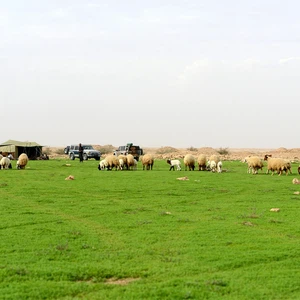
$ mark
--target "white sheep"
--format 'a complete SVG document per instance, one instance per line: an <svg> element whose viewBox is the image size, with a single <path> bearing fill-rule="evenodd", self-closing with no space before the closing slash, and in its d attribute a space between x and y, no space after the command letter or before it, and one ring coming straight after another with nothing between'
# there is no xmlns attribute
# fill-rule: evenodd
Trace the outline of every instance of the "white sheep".
<svg viewBox="0 0 300 300"><path fill-rule="evenodd" d="M212 171L212 172L216 172L217 170L218 164L220 161L220 160L219 156L215 155L211 155L207 163L208 167L208 169Z"/></svg>
<svg viewBox="0 0 300 300"><path fill-rule="evenodd" d="M16 165L17 167L17 169L25 169L26 166L29 160L28 156L26 155L28 154L22 153L19 157Z"/></svg>
<svg viewBox="0 0 300 300"><path fill-rule="evenodd" d="M199 155L197 160L199 168L199 172L201 170L206 170L207 159L205 155L204 154L200 154L202 155Z"/></svg>
<svg viewBox="0 0 300 300"><path fill-rule="evenodd" d="M169 168L170 172L172 169L175 170L175 165L176 167L176 169L180 171L181 169L181 164L180 160L176 159L174 160L167 159L167 162L170 166L170 170Z"/></svg>
<svg viewBox="0 0 300 300"><path fill-rule="evenodd" d="M12 168L10 159L6 157L2 157L0 161L0 169L10 169Z"/></svg>
<svg viewBox="0 0 300 300"><path fill-rule="evenodd" d="M222 172L222 161L219 161L217 164L217 172L220 173Z"/></svg>
<svg viewBox="0 0 300 300"><path fill-rule="evenodd" d="M194 172L195 166L195 159L193 155L189 154L188 154L186 155L185 155L184 159L185 171L186 171L188 167L190 172L192 169Z"/></svg>
<svg viewBox="0 0 300 300"><path fill-rule="evenodd" d="M108 164L106 160L104 159L100 161L98 167L99 170L104 170L108 168Z"/></svg>
<svg viewBox="0 0 300 300"><path fill-rule="evenodd" d="M247 173L257 174L259 169L262 170L262 169L264 165L262 159L256 156L247 156L246 158L245 156L244 162L246 162L248 166Z"/></svg>
<svg viewBox="0 0 300 300"><path fill-rule="evenodd" d="M146 170L151 170L153 169L154 161L154 157L150 154L145 154L142 158L141 163L142 161L143 169L143 171L146 167Z"/></svg>

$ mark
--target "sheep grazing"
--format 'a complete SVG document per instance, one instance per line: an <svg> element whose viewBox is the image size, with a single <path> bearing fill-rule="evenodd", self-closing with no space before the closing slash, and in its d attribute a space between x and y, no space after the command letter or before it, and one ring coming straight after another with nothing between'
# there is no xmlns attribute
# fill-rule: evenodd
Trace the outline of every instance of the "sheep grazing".
<svg viewBox="0 0 300 300"><path fill-rule="evenodd" d="M117 159L118 158L120 162L121 158L123 161L123 169L124 167L128 170L127 156L121 154L122 155L118 155Z"/></svg>
<svg viewBox="0 0 300 300"><path fill-rule="evenodd" d="M119 167L119 161L117 157L113 155L110 155L106 156L105 160L107 164L107 170L112 170L114 168L117 170Z"/></svg>
<svg viewBox="0 0 300 300"><path fill-rule="evenodd" d="M270 170L271 171L273 176L275 171L277 172L279 176L281 175L284 170L286 173L287 176L288 174L288 170L292 175L291 167L291 163L287 160L280 158L274 158L270 156L272 155L265 155L264 160L268 161L267 162L267 170L266 174L268 174Z"/></svg>
<svg viewBox="0 0 300 300"><path fill-rule="evenodd" d="M247 172L250 173L252 172L252 174L257 174L259 169L262 170L262 169L264 165L262 159L256 156L249 156L244 159L244 162L246 162L248 166Z"/></svg>
<svg viewBox="0 0 300 300"><path fill-rule="evenodd" d="M118 157L119 163L119 169L122 170L123 170L124 166L124 160L123 159Z"/></svg>
<svg viewBox="0 0 300 300"><path fill-rule="evenodd" d="M133 155L131 154L129 154L126 156L127 160L127 164L128 170L134 169L135 164L134 160L135 160Z"/></svg>
<svg viewBox="0 0 300 300"><path fill-rule="evenodd" d="M24 153L22 153L19 157L16 165L17 167L17 169L25 169L26 166L29 160L28 156Z"/></svg>
<svg viewBox="0 0 300 300"><path fill-rule="evenodd" d="M11 169L12 167L10 159L6 157L2 157L0 161L0 169Z"/></svg>
<svg viewBox="0 0 300 300"><path fill-rule="evenodd" d="M218 164L220 161L220 160L219 156L215 155L211 155L207 163L208 165L208 169L212 171L213 172L219 171L218 170Z"/></svg>
<svg viewBox="0 0 300 300"><path fill-rule="evenodd" d="M217 172L220 173L222 172L222 161L219 161L217 164Z"/></svg>
<svg viewBox="0 0 300 300"><path fill-rule="evenodd" d="M199 171L206 170L206 168L207 160L205 155L201 154L202 155L199 155L197 160L199 168Z"/></svg>
<svg viewBox="0 0 300 300"><path fill-rule="evenodd" d="M189 154L188 154L186 155L185 155L184 159L185 171L186 171L188 167L190 172L192 169L194 172L195 166L195 159L193 155Z"/></svg>
<svg viewBox="0 0 300 300"><path fill-rule="evenodd" d="M154 157L150 154L145 154L142 158L141 163L142 161L143 169L144 171L145 169L146 167L146 170L152 170L153 168L154 161Z"/></svg>
<svg viewBox="0 0 300 300"><path fill-rule="evenodd" d="M108 164L106 160L104 159L100 161L98 166L98 170L104 170L108 168Z"/></svg>
<svg viewBox="0 0 300 300"><path fill-rule="evenodd" d="M173 168L173 172L175 169L175 165L176 167L176 168L179 172L181 169L181 164L180 160L176 159L177 160L173 160L167 159L167 162L170 166L170 170L169 168L170 172Z"/></svg>

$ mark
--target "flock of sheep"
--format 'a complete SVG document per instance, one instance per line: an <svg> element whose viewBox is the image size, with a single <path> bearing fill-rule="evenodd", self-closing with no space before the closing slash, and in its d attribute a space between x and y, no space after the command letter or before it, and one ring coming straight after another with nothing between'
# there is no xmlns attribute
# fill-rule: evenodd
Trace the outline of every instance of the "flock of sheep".
<svg viewBox="0 0 300 300"><path fill-rule="evenodd" d="M113 155L108 155L105 159L101 160L98 166L98 170L111 170L115 168L117 170L121 170L125 169L130 170L137 170L137 160L130 154L127 155L121 155L117 156ZM212 155L208 161L205 155L200 155L197 160L199 166L199 170L209 170L220 173L222 172L222 163L220 159L217 155ZM147 154L139 158L141 162L144 170L152 170L154 163L154 158L152 154ZM184 158L185 170L195 170L196 164L196 160L194 156L188 153ZM174 169L181 170L181 164L180 160L176 159L172 160L168 159L167 162L170 166L170 170Z"/></svg>
<svg viewBox="0 0 300 300"><path fill-rule="evenodd" d="M208 161L206 157L204 154L200 154L197 159L198 167L199 171L207 170L209 171L221 173L222 171L222 162L219 157L219 156L215 155L211 155ZM191 154L187 154L184 158L185 171L186 170L195 170L196 166L196 158ZM173 160L168 159L167 162L170 166L170 170L175 170L175 166L177 170L181 170L181 164L180 160L177 159Z"/></svg>
<svg viewBox="0 0 300 300"><path fill-rule="evenodd" d="M132 154L127 154L129 155L118 155L120 156L111 155L105 156L107 157L99 162L98 169L101 170L111 170L114 168L117 170L121 170L125 169L130 170L136 170L137 168L137 161ZM147 154L139 158L141 161L143 166L143 170L147 169L148 170L152 170L154 162L154 158L151 154Z"/></svg>
<svg viewBox="0 0 300 300"><path fill-rule="evenodd" d="M262 170L262 169L264 165L264 161L267 161L267 175L271 170L273 176L274 172L276 172L280 176L284 171L288 176L288 173L292 174L291 166L291 162L288 160L280 158L273 158L272 155L266 154L263 159L260 158L256 156L249 156L245 158L243 162L247 163L248 167L248 173L257 174L259 169ZM298 173L300 174L300 166L298 169Z"/></svg>
<svg viewBox="0 0 300 300"><path fill-rule="evenodd" d="M29 160L27 155L24 153L22 153L19 157L16 164L16 168L19 169L25 169L26 164L27 166L28 160ZM12 167L11 161L9 158L4 156L0 154L0 169L11 169Z"/></svg>
<svg viewBox="0 0 300 300"><path fill-rule="evenodd" d="M273 176L275 171L280 176L284 171L288 176L288 173L292 174L291 166L291 162L288 160L280 158L273 158L272 155L266 155L263 159L256 156L248 156L242 161L248 165L247 171L248 173L257 174L258 170L262 170L264 166L264 162L267 162L267 174L271 171ZM183 162L186 170L195 170L197 164L199 171L208 171L220 173L224 170L222 168L223 164L218 155L212 155L207 159L206 155L202 154L197 157L197 160L191 153L184 156ZM100 170L113 170L111 169L121 170L125 169L130 170L137 170L137 160L130 154L128 155L122 155L116 156L112 155L108 155L104 160L100 161L98 168ZM142 162L143 170L152 170L154 163L154 158L151 154L147 154L140 157L140 161ZM174 170L181 171L181 161L178 159L167 159L167 162L170 166L169 171ZM297 172L300 174L300 165Z"/></svg>
<svg viewBox="0 0 300 300"><path fill-rule="evenodd" d="M259 170L263 169L265 160L267 163L267 174L271 171L273 176L275 171L280 176L284 171L288 176L288 173L292 174L291 166L291 162L288 160L280 158L274 158L270 155L266 154L263 159L256 156L248 156L242 161L248 165L247 171L248 173L257 174ZM222 162L218 155L211 155L208 160L204 154L199 155L197 159L191 154L186 154L183 160L185 166L185 170L195 170L197 162L199 171L209 170L207 171L222 173ZM137 170L137 160L130 154L126 155L121 155L117 156L113 155L108 155L105 159L101 160L98 166L98 170L111 170L115 168L117 170ZM144 170L153 170L154 158L152 154L146 154L140 157L141 162ZM24 169L28 162L28 156L23 152L19 157L16 164L17 169ZM3 157L0 153L0 169L7 169L12 168L11 161L8 157ZM181 161L177 159L167 159L167 162L170 166L170 170L181 170ZM297 172L300 174L300 165Z"/></svg>

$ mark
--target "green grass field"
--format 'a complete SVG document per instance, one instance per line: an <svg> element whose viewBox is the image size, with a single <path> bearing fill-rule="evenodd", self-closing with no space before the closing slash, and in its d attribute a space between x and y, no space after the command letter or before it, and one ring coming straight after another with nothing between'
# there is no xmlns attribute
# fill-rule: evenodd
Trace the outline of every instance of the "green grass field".
<svg viewBox="0 0 300 300"><path fill-rule="evenodd" d="M137 171L97 171L98 161L89 160L81 164L77 161L62 160L30 161L26 170L0 170L0 235L0 299L300 299L300 211L300 195L293 194L300 186L291 184L295 175L271 176L260 172L256 175L246 174L246 165L239 162L223 161L223 167L228 171L218 175L208 172L170 171L165 161L155 161L153 171L142 171L140 164ZM175 178L188 175L189 181L180 181ZM67 175L73 175L75 180L65 181ZM271 212L270 208L280 208L280 212ZM296 164L292 169L296 174Z"/></svg>

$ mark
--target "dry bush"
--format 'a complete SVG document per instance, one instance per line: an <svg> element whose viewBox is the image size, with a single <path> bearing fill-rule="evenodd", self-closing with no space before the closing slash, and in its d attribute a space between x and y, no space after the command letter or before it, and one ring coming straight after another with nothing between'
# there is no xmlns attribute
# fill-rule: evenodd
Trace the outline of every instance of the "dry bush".
<svg viewBox="0 0 300 300"><path fill-rule="evenodd" d="M198 149L192 146L186 149L189 151L194 151L192 152L198 151Z"/></svg>
<svg viewBox="0 0 300 300"><path fill-rule="evenodd" d="M216 151L221 155L229 155L229 151L228 148L218 148L220 149Z"/></svg>

